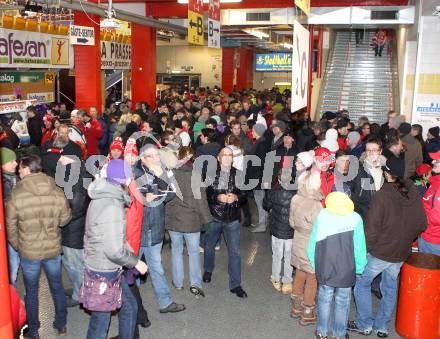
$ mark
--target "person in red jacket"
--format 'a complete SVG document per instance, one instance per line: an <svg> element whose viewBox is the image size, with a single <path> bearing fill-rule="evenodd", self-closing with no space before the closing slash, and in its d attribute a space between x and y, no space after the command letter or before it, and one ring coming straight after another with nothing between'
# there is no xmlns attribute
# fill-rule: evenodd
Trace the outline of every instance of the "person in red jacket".
<svg viewBox="0 0 440 339"><path fill-rule="evenodd" d="M325 206L325 199L328 194L332 192L332 188L335 182L334 174L331 170L331 166L333 163L331 152L326 148L320 147L315 150L315 164L314 169L319 171L321 180L321 191L323 195L323 199L321 202L324 208Z"/></svg>
<svg viewBox="0 0 440 339"><path fill-rule="evenodd" d="M99 151L98 142L102 136L103 132L102 128L100 124L97 120L92 118L83 108L78 111L79 120L76 124L81 130L86 138L88 154L91 155L98 155Z"/></svg>
<svg viewBox="0 0 440 339"><path fill-rule="evenodd" d="M432 164L433 166L431 179L429 179L430 185L423 198L423 203L427 219L427 228L420 236L418 240L418 247L420 252L435 254L440 256L440 146L437 151L429 154L430 158L433 159Z"/></svg>
<svg viewBox="0 0 440 339"><path fill-rule="evenodd" d="M55 135L53 123L54 116L50 113L46 113L43 118L44 127L43 130L43 134L41 142L41 146L44 146L48 141L52 141L55 139Z"/></svg>

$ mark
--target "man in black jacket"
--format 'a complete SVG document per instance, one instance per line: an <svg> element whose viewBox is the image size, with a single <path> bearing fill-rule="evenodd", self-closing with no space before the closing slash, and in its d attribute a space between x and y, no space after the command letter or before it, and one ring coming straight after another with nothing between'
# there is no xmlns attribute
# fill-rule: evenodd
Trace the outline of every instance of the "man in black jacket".
<svg viewBox="0 0 440 339"><path fill-rule="evenodd" d="M30 106L26 108L28 120L27 123L28 131L30 138L30 142L36 146L40 146L41 145L42 133L42 126L43 128L42 122L38 115L38 113L35 107L34 106Z"/></svg>
<svg viewBox="0 0 440 339"><path fill-rule="evenodd" d="M236 294L239 298L247 297L247 293L241 288L241 268L240 245L240 205L245 197L237 187L235 181L236 172L232 166L233 160L233 151L226 147L221 150L218 157L219 165L216 176L212 185L208 187L206 191L209 207L214 220L210 225L210 229L206 232L204 255L204 269L203 282L210 283L215 264L215 246L223 230L228 250L228 267L230 292Z"/></svg>
<svg viewBox="0 0 440 339"><path fill-rule="evenodd" d="M81 148L75 143L69 139L69 127L66 125L60 125L58 135L54 141L46 143L43 147L41 158L44 172L55 179L57 185L63 189L70 206L72 214L72 218L68 224L61 230L63 256L62 257L62 262L67 272L72 285L72 296L66 300L68 307L73 307L78 305L79 291L82 283L84 270L83 243L85 228L85 221L89 200L87 191L84 187L84 179L86 175L85 167L81 160L82 156ZM60 161L66 171L62 180L66 183L70 180L78 178L79 179L63 187L56 174L57 166ZM71 171L78 171L78 173L72 175Z"/></svg>

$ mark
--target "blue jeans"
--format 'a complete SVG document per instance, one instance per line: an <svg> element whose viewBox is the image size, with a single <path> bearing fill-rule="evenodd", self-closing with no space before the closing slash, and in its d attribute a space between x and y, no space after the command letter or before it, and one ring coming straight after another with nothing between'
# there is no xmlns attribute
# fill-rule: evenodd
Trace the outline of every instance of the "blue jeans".
<svg viewBox="0 0 440 339"><path fill-rule="evenodd" d="M368 262L363 274L357 277L354 293L357 308L356 317L356 324L358 328L365 331L374 330L388 333L389 329L389 323L396 303L398 283L398 278L402 262L398 263L390 263L379 259L369 254L367 256ZM380 285L380 289L383 296L380 302L378 310L375 318L373 321L372 310L371 285L375 277L382 272L382 279Z"/></svg>
<svg viewBox="0 0 440 339"><path fill-rule="evenodd" d="M61 270L61 256L56 256L51 258L40 260L32 260L21 257L21 264L23 272L25 291L25 303L28 326L29 326L29 333L32 337L38 335L38 331L40 326L39 317L39 301L38 296L41 265L45 271L55 308L55 319L53 324L55 328L62 329L66 326L67 316L67 310L66 299L62 283Z"/></svg>
<svg viewBox="0 0 440 339"><path fill-rule="evenodd" d="M419 237L418 240L418 246L419 252L433 254L440 256L440 245L428 242L421 237Z"/></svg>
<svg viewBox="0 0 440 339"><path fill-rule="evenodd" d="M211 223L210 228L205 237L204 264L204 270L207 272L213 272L215 265L215 246L223 230L228 251L228 261L229 283L230 290L241 285L241 268L240 245L240 223L238 219L232 222L224 222L216 220Z"/></svg>
<svg viewBox="0 0 440 339"><path fill-rule="evenodd" d="M185 239L186 244L189 257L190 286L202 287L201 282L201 269L199 248L200 242L200 232L192 233L186 233L171 231L169 231L172 244L172 272L174 285L179 288L183 287L184 281L183 247L183 240Z"/></svg>
<svg viewBox="0 0 440 339"><path fill-rule="evenodd" d="M20 257L18 252L8 243L7 246L8 255L8 259L9 279L11 284L15 287L16 287L16 283L18 271L20 264Z"/></svg>
<svg viewBox="0 0 440 339"><path fill-rule="evenodd" d="M119 338L133 338L135 332L138 306L137 307L137 302L123 276L121 280L122 296L122 305L118 313L118 322ZM87 333L87 339L106 339L111 317L111 312L91 312L91 316ZM92 274L98 274L107 278L108 279L113 279L117 276L118 272L99 272L91 271Z"/></svg>
<svg viewBox="0 0 440 339"><path fill-rule="evenodd" d="M338 339L345 338L347 324L350 308L351 288L336 288L320 284L318 292L318 301L317 305L318 311L317 332L323 336L332 336ZM331 309L333 302L333 297L335 300L334 319L332 331L330 331L330 325Z"/></svg>
<svg viewBox="0 0 440 339"><path fill-rule="evenodd" d="M63 251L62 262L71 282L73 291L72 296L72 300L78 301L80 288L83 280L84 272L84 266L83 249L76 249L64 246L62 247Z"/></svg>
<svg viewBox="0 0 440 339"><path fill-rule="evenodd" d="M145 259L148 266L154 293L156 301L161 309L168 307L173 301L168 285L161 259L161 253L163 242L155 245L142 246L140 247L139 258L145 255Z"/></svg>

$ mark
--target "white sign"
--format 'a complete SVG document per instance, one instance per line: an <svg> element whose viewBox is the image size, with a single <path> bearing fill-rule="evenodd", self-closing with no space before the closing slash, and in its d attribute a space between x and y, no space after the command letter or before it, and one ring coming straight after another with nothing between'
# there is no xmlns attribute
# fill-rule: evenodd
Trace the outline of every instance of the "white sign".
<svg viewBox="0 0 440 339"><path fill-rule="evenodd" d="M9 113L26 111L26 107L36 104L36 100L24 100L22 101L2 102L0 104L0 114L5 114Z"/></svg>
<svg viewBox="0 0 440 339"><path fill-rule="evenodd" d="M93 27L83 26L71 25L70 28L70 44L75 45L91 45L91 46L95 45L95 32Z"/></svg>
<svg viewBox="0 0 440 339"><path fill-rule="evenodd" d="M107 41L101 41L101 69L131 69L131 45Z"/></svg>
<svg viewBox="0 0 440 339"><path fill-rule="evenodd" d="M294 112L307 106L308 94L308 81L309 67L312 67L309 64L309 31L296 21L294 21L293 43L292 68L292 90L291 111Z"/></svg>
<svg viewBox="0 0 440 339"><path fill-rule="evenodd" d="M208 19L208 47L213 48L220 48L220 22L216 20L210 19Z"/></svg>
<svg viewBox="0 0 440 339"><path fill-rule="evenodd" d="M48 69L57 68L59 69L63 68L70 69L74 67L74 57L73 48L69 43L69 39L67 36L42 33L38 32L25 31L6 29L1 29L0 40L0 68L41 68Z"/></svg>
<svg viewBox="0 0 440 339"><path fill-rule="evenodd" d="M54 100L54 93L52 92L40 92L38 93L28 93L27 95L27 99L32 100L36 100L39 102L53 102Z"/></svg>

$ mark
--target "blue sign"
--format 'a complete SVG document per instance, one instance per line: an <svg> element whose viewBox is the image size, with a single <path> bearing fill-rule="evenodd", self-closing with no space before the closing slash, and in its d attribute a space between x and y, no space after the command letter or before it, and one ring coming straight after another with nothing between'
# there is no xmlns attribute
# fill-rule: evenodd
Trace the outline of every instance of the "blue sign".
<svg viewBox="0 0 440 339"><path fill-rule="evenodd" d="M277 72L281 72L292 71L292 53L268 53L266 54L256 54L256 61L255 63L256 71Z"/></svg>

